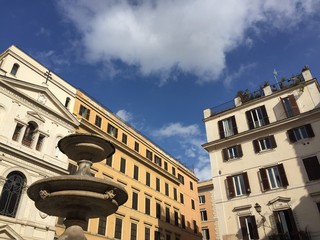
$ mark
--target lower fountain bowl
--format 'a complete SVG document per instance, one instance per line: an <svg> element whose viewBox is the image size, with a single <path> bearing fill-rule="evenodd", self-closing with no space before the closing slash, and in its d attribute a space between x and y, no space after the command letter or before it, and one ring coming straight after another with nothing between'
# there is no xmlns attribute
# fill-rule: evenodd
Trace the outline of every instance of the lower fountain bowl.
<svg viewBox="0 0 320 240"><path fill-rule="evenodd" d="M126 190L120 185L107 180L86 176L68 175L66 176L62 176L52 177L40 180L32 184L27 191L29 197L34 201L37 208L41 211L50 215L74 219L84 219L101 217L105 217L117 211L118 207L126 202L128 198Z"/></svg>

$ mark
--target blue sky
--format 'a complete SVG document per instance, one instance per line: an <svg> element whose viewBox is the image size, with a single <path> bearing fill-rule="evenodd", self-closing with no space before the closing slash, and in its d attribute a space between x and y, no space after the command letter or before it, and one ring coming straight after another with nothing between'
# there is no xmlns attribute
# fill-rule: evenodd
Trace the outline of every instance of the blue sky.
<svg viewBox="0 0 320 240"><path fill-rule="evenodd" d="M256 90L266 81L274 83L273 69L277 70L279 78L298 74L304 65L308 65L316 78L320 73L320 19L319 15L320 5L319 0L224 0L127 0L63 0L51 1L36 0L30 1L13 0L2 2L0 48L2 52L11 45L16 45L74 86L83 90L133 126L168 153L195 171L200 180L211 178L209 156L200 145L206 142L203 118L203 110L232 100L238 90Z"/></svg>

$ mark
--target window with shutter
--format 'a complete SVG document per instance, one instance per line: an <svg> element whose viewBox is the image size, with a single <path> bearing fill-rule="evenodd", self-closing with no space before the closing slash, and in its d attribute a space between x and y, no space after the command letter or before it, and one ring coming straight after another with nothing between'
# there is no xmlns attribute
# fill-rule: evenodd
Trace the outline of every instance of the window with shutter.
<svg viewBox="0 0 320 240"><path fill-rule="evenodd" d="M272 135L270 136L269 136L257 139L253 141L253 144L255 153L259 153L259 152L273 149L277 147L277 145L275 139L273 135Z"/></svg>
<svg viewBox="0 0 320 240"><path fill-rule="evenodd" d="M236 146L232 146L222 150L223 160L226 161L230 160L235 159L241 158L243 155L241 145L234 145Z"/></svg>
<svg viewBox="0 0 320 240"><path fill-rule="evenodd" d="M287 117L291 117L300 114L300 112L294 96L295 95L289 95L288 97L284 98L281 99Z"/></svg>
<svg viewBox="0 0 320 240"><path fill-rule="evenodd" d="M311 124L307 124L302 126L288 130L288 136L291 143L292 143L305 139L311 138L315 136L312 128Z"/></svg>
<svg viewBox="0 0 320 240"><path fill-rule="evenodd" d="M250 110L246 112L247 122L248 120L249 129L252 129L264 126L269 124L269 119L266 110L265 106L264 105L257 108Z"/></svg>
<svg viewBox="0 0 320 240"><path fill-rule="evenodd" d="M232 198L237 196L241 196L247 194L249 194L251 191L250 187L247 173L246 172L238 175L230 176L229 175L226 179L227 185L227 189L229 197Z"/></svg>
<svg viewBox="0 0 320 240"><path fill-rule="evenodd" d="M228 137L234 135L238 133L237 128L236 121L234 116L227 118L218 122L218 126L219 130L220 138L223 138Z"/></svg>
<svg viewBox="0 0 320 240"><path fill-rule="evenodd" d="M258 240L259 238L256 222L255 217L253 216L243 216L239 218L241 230L242 236L243 239L250 240Z"/></svg>
<svg viewBox="0 0 320 240"><path fill-rule="evenodd" d="M259 171L261 182L263 189L263 191L267 191L273 189L275 189L288 186L288 182L283 165L284 164L280 164L278 165L266 168L259 169Z"/></svg>
<svg viewBox="0 0 320 240"><path fill-rule="evenodd" d="M312 156L314 157L311 157L303 159L304 166L306 170L308 177L309 180L311 181L320 179L320 165L317 157L316 156Z"/></svg>

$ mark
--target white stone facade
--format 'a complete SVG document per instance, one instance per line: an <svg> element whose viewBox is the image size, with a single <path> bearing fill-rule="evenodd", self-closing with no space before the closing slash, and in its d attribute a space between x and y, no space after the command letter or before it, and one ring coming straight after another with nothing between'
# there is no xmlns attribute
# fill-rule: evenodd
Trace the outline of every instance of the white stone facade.
<svg viewBox="0 0 320 240"><path fill-rule="evenodd" d="M51 74L51 78L46 84L44 74L48 70L18 49L13 46L0 55L0 185L0 239L54 239L55 231L56 217L49 216L37 210L33 201L29 199L26 193L27 188L34 182L43 178L67 173L68 163L68 158L57 149L57 143L62 137L75 132L75 128L80 124L68 109L73 110L75 89L65 83L55 75ZM65 106L67 97L70 99L68 107Z"/></svg>
<svg viewBox="0 0 320 240"><path fill-rule="evenodd" d="M265 90L264 96L239 104L228 110L218 113L208 109L204 111L204 119L207 137L207 142L202 146L209 152L213 177L215 202L219 233L216 239L271 239L276 236L285 239L297 239L307 232L312 239L320 239L320 161L320 97L318 81L312 77L309 69L304 69L301 75L305 80L297 83L292 82L282 89L278 88L271 91L269 85ZM256 207L261 205L261 213L257 212Z"/></svg>

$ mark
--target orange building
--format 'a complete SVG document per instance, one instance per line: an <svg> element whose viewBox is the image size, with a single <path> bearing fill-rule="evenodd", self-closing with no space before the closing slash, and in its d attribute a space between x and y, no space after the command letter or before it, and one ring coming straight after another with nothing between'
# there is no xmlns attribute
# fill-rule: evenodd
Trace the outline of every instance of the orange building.
<svg viewBox="0 0 320 240"><path fill-rule="evenodd" d="M216 240L215 236L216 232L215 227L215 220L214 205L213 198L214 200L213 192L214 188L212 180L211 179L206 181L200 182L198 183L199 205L200 214L201 222L201 230L203 238L201 239L206 240Z"/></svg>
<svg viewBox="0 0 320 240"><path fill-rule="evenodd" d="M129 198L127 202L119 208L117 212L107 218L90 219L86 233L88 239L138 239L189 240L201 239L200 222L199 215L197 185L198 180L192 172L153 143L104 107L82 92L77 90L74 110L74 114L81 124L77 132L98 134L112 142L116 149L115 154L103 162L97 163L92 166L92 173L95 177L108 179L121 184L127 190ZM60 225L57 232L58 236L62 233L63 229ZM71 163L69 167L70 171L74 171L76 167Z"/></svg>

